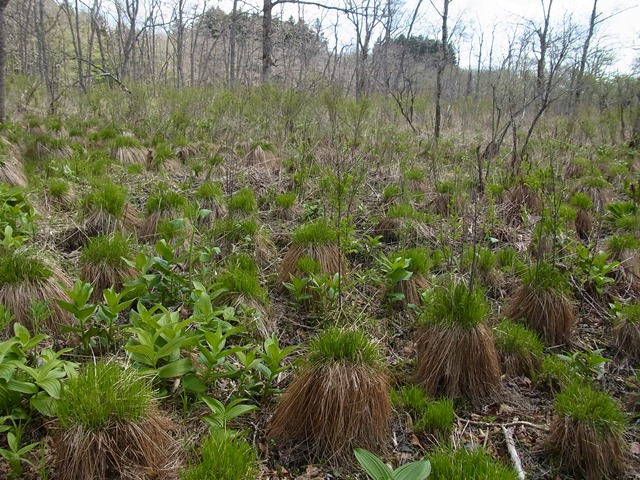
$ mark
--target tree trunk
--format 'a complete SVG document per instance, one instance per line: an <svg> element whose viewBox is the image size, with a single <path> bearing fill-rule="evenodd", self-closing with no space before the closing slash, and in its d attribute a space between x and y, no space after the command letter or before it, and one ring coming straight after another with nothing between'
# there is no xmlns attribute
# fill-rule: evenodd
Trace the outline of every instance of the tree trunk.
<svg viewBox="0 0 640 480"><path fill-rule="evenodd" d="M262 45L263 49L262 62L262 82L265 83L270 81L272 73L272 66L274 65L273 58L272 28L272 16L273 4L272 0L264 0L263 7L263 40Z"/></svg>
<svg viewBox="0 0 640 480"><path fill-rule="evenodd" d="M230 31L229 42L229 87L232 88L235 86L236 80L236 46L237 24L237 18L238 14L237 12L238 0L233 0L233 4L232 11Z"/></svg>
<svg viewBox="0 0 640 480"><path fill-rule="evenodd" d="M6 52L6 42L5 15L5 10L10 0L0 0L0 124L4 125L6 122L6 95L5 74Z"/></svg>
<svg viewBox="0 0 640 480"><path fill-rule="evenodd" d="M448 17L449 5L452 0L444 0L443 5L443 11L441 15L442 19L442 27L441 48L436 79L436 93L435 97L436 105L435 115L434 136L436 141L439 140L441 132L441 119L442 115L441 111L442 79L445 68L448 61Z"/></svg>

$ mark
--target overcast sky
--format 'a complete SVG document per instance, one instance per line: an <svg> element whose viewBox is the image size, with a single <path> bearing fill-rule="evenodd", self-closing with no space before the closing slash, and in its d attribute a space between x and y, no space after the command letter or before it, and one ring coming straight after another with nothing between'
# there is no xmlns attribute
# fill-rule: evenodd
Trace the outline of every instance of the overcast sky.
<svg viewBox="0 0 640 480"><path fill-rule="evenodd" d="M460 66L467 66L471 54L471 63L475 64L476 51L472 50L473 32L484 32L485 38L484 48L488 49L491 33L495 29L495 41L498 51L508 44L509 37L518 23L524 23L528 20L541 22L543 14L541 0L453 0L450 5L451 26L455 22L464 27L465 40L456 42L460 49ZM598 33L599 43L616 54L616 62L610 70L630 74L635 59L640 55L640 0L598 0L598 9L602 19L609 17L599 25ZM552 21L559 22L567 15L571 15L574 22L586 28L588 23L594 0L554 0L552 12ZM324 15L325 36L333 38L331 23L336 21L336 13L319 12L315 7L302 7L291 4L283 4L275 9L275 13L285 18L303 16L308 23L312 23L318 16ZM438 35L439 27L439 18L429 0L423 0L420 13L420 18L413 30L413 34L433 37ZM346 18L342 18L339 32L341 45L347 45L353 42L353 28ZM232 0L214 0L214 5L230 12ZM246 0L244 11L253 8L257 11L261 5L260 0ZM405 11L411 12L419 0L404 0ZM341 5L341 0L315 0L322 4ZM434 4L439 7L443 0L433 0Z"/></svg>

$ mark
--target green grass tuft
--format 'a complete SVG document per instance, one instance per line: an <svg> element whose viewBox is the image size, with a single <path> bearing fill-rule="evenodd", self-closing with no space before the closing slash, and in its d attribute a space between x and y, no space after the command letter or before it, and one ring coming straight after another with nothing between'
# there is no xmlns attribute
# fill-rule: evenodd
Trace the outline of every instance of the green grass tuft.
<svg viewBox="0 0 640 480"><path fill-rule="evenodd" d="M640 303L632 303L621 308L619 313L618 320L623 321L630 324L640 324Z"/></svg>
<svg viewBox="0 0 640 480"><path fill-rule="evenodd" d="M44 281L50 278L53 273L46 265L35 251L28 250L20 250L12 252L1 252L0 257L0 285L19 285L23 283L36 283Z"/></svg>
<svg viewBox="0 0 640 480"><path fill-rule="evenodd" d="M199 186L195 192L195 198L199 200L204 200L219 199L223 197L224 193L221 186L218 182L206 182Z"/></svg>
<svg viewBox="0 0 640 480"><path fill-rule="evenodd" d="M426 292L424 299L424 311L418 320L421 324L435 324L473 328L486 319L489 313L489 307L481 290L476 288L471 291L462 283L453 282L449 285L443 286L436 286Z"/></svg>
<svg viewBox="0 0 640 480"><path fill-rule="evenodd" d="M432 468L430 480L450 480L454 479L475 480L517 480L518 477L516 472L493 457L479 446L471 450L460 448L454 450L447 448L442 448L432 453L429 458Z"/></svg>
<svg viewBox="0 0 640 480"><path fill-rule="evenodd" d="M405 204L399 204L390 206L387 212L387 218L394 218L409 219L417 217L417 212L413 206Z"/></svg>
<svg viewBox="0 0 640 480"><path fill-rule="evenodd" d="M131 258L131 245L129 239L119 232L115 232L112 236L99 236L91 239L83 250L81 258L82 262L98 265L120 266L125 264L123 258Z"/></svg>
<svg viewBox="0 0 640 480"><path fill-rule="evenodd" d="M223 288L230 292L236 293L264 302L268 301L266 293L260 284L256 271L242 269L236 264L232 268L220 274L216 281L216 288Z"/></svg>
<svg viewBox="0 0 640 480"><path fill-rule="evenodd" d="M285 209L291 208L294 204L298 196L294 193L283 193L275 196L275 202L278 207Z"/></svg>
<svg viewBox="0 0 640 480"><path fill-rule="evenodd" d="M67 194L70 190L69 184L65 180L56 178L51 178L47 183L47 189L50 195L55 198L59 198Z"/></svg>
<svg viewBox="0 0 640 480"><path fill-rule="evenodd" d="M390 198L395 197L400 195L402 191L400 186L394 185L389 185L384 188L383 192L383 196L385 200L389 200Z"/></svg>
<svg viewBox="0 0 640 480"><path fill-rule="evenodd" d="M257 207L256 201L254 193L251 189L245 188L240 190L231 197L228 207L230 212L241 212L248 215L254 213Z"/></svg>
<svg viewBox="0 0 640 480"><path fill-rule="evenodd" d="M569 418L588 424L597 430L622 434L625 427L625 417L619 406L607 392L596 390L590 385L583 382L574 381L569 383L564 390L556 395L555 402L556 413L562 417Z"/></svg>
<svg viewBox="0 0 640 480"><path fill-rule="evenodd" d="M523 283L531 288L535 290L542 291L553 292L559 295L565 294L570 291L570 286L566 277L556 268L544 262L539 262L527 271L523 277Z"/></svg>
<svg viewBox="0 0 640 480"><path fill-rule="evenodd" d="M151 194L148 198L146 208L148 213L159 211L179 210L184 208L187 202L184 196L180 193L166 189L167 188L160 187L159 191Z"/></svg>
<svg viewBox="0 0 640 480"><path fill-rule="evenodd" d="M253 238L259 230L258 224L256 220L252 218L248 218L240 220L228 219L219 220L215 222L212 228L212 233L214 237L225 237L226 240L232 243L236 243L248 238L249 239Z"/></svg>
<svg viewBox="0 0 640 480"><path fill-rule="evenodd" d="M83 203L85 207L90 207L108 212L117 218L121 218L127 201L128 193L125 187L120 186L110 181L103 181L101 184L94 186L91 192L84 199Z"/></svg>
<svg viewBox="0 0 640 480"><path fill-rule="evenodd" d="M533 356L537 358L542 358L544 347L537 334L521 324L512 322L508 320L504 320L494 328L494 337L496 342L496 346L499 351L520 356Z"/></svg>
<svg viewBox="0 0 640 480"><path fill-rule="evenodd" d="M402 257L406 259L410 259L410 263L407 269L417 275L426 275L429 271L432 265L430 253L428 249L423 247L414 247L416 248L407 249L399 251L394 257Z"/></svg>
<svg viewBox="0 0 640 480"><path fill-rule="evenodd" d="M309 348L309 359L310 363L317 366L324 365L332 365L337 362L380 368L383 358L379 346L371 341L363 331L356 329L351 329L347 330L335 327L333 327L324 331L317 337L311 340Z"/></svg>
<svg viewBox="0 0 640 480"><path fill-rule="evenodd" d="M443 398L431 401L427 405L423 413L414 424L414 431L417 433L428 432L440 438L446 438L452 433L455 420L455 411L453 399Z"/></svg>
<svg viewBox="0 0 640 480"><path fill-rule="evenodd" d="M296 265L299 270L305 274L309 275L314 274L319 274L321 270L321 266L319 262L311 258L307 257L302 257L297 261Z"/></svg>
<svg viewBox="0 0 640 480"><path fill-rule="evenodd" d="M77 377L69 379L64 385L56 407L58 418L62 427L66 429L77 426L90 431L98 431L106 427L112 422L139 422L147 415L152 405L153 393L150 381L133 368L125 368L114 362L99 362L95 364L87 364L79 371Z"/></svg>
<svg viewBox="0 0 640 480"><path fill-rule="evenodd" d="M293 243L299 245L319 245L336 244L338 236L336 229L331 226L326 219L321 219L319 220L305 224L297 228L294 234Z"/></svg>
<svg viewBox="0 0 640 480"><path fill-rule="evenodd" d="M593 207L593 203L590 197L585 193L580 192L575 194L570 200L569 204L573 207L583 210L591 210Z"/></svg>
<svg viewBox="0 0 640 480"><path fill-rule="evenodd" d="M640 239L633 235L627 234L625 235L615 235L610 237L607 241L607 246L608 250L617 255L621 254L626 250L634 250L640 248Z"/></svg>
<svg viewBox="0 0 640 480"><path fill-rule="evenodd" d="M257 454L254 448L247 442L239 438L235 438L223 430L212 430L201 446L201 462L193 465L181 473L181 480L253 480L258 477Z"/></svg>
<svg viewBox="0 0 640 480"><path fill-rule="evenodd" d="M418 168L411 168L413 169L409 169L404 172L404 179L407 181L411 181L418 182L423 181L426 177L426 173L422 170Z"/></svg>

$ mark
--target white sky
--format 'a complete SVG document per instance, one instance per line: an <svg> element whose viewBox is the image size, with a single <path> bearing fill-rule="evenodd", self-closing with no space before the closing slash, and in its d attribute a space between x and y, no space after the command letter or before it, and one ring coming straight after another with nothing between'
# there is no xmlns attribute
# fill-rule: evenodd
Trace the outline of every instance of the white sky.
<svg viewBox="0 0 640 480"><path fill-rule="evenodd" d="M457 42L461 51L459 62L461 66L468 66L470 52L472 65L477 62L471 44L475 32L484 32L484 57L486 58L492 32L495 26L495 39L497 55L500 56L500 47L504 50L508 43L509 35L519 23L530 21L541 22L543 13L541 0L453 0L450 5L450 26L457 22L463 27L467 42ZM601 18L611 17L600 24L597 33L597 42L611 50L617 59L611 69L611 72L630 73L635 59L640 57L640 0L598 0L598 10L601 14ZM553 22L560 22L567 15L571 15L574 22L581 26L587 27L594 0L554 0L551 17ZM335 21L337 15L346 16L335 12L320 12L317 8L308 6L302 7L290 4L284 4L274 9L274 13L286 19L290 16L297 18L300 13L309 24L317 18L324 16L325 34L330 41L333 36L331 23ZM412 34L433 37L438 36L440 19L429 0L423 0L418 20ZM354 35L353 28L347 19L342 18L339 26L340 44L347 45L351 43ZM232 0L209 0L209 6L217 6L226 11L230 11ZM245 0L244 10L261 10L261 0ZM407 19L415 7L417 0L404 0ZM340 0L316 0L320 3L335 5L341 5ZM433 0L434 5L440 7L442 0Z"/></svg>

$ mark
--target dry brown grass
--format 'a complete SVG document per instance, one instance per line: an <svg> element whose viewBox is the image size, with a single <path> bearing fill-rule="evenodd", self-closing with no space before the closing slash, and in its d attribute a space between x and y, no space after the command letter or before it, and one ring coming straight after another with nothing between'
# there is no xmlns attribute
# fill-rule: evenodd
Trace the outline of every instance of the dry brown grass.
<svg viewBox="0 0 640 480"><path fill-rule="evenodd" d="M17 186L22 187L26 187L28 183L22 164L17 159L11 156L0 159L0 183L6 183L13 187Z"/></svg>
<svg viewBox="0 0 640 480"><path fill-rule="evenodd" d="M447 217L450 215L451 199L451 195L447 193L441 193L436 196L433 200L430 205L430 210L434 213L443 217Z"/></svg>
<svg viewBox="0 0 640 480"><path fill-rule="evenodd" d="M72 251L80 248L86 244L89 238L100 236L107 236L117 232L125 234L129 232L136 232L140 227L141 223L137 213L130 204L126 204L123 211L122 218L118 218L105 210L100 208L93 209L88 213L80 226L75 226L68 229L62 233L60 243L66 250Z"/></svg>
<svg viewBox="0 0 640 480"><path fill-rule="evenodd" d="M576 232L578 236L581 240L588 240L590 237L593 230L593 215L589 211L582 209L578 209L575 221L575 226Z"/></svg>
<svg viewBox="0 0 640 480"><path fill-rule="evenodd" d="M268 436L292 444L303 443L313 458L325 460L334 465L353 462L353 449L357 447L379 452L383 450L389 438L389 430L392 410L387 379L382 373L370 367L335 363L306 370L292 382L281 399L272 419Z"/></svg>
<svg viewBox="0 0 640 480"><path fill-rule="evenodd" d="M381 219L378 223L374 228L374 236L381 236L383 241L388 242L386 243L397 242L399 239L400 233L404 226L404 221L400 218L390 218L386 217Z"/></svg>
<svg viewBox="0 0 640 480"><path fill-rule="evenodd" d="M139 423L130 423L114 422L98 432L85 431L79 425L65 431L59 431L54 434L55 462L56 478L63 480L103 480L116 478L125 480L178 479L178 464L179 447L168 433L173 427L171 420L162 413L156 411L151 413Z"/></svg>
<svg viewBox="0 0 640 480"><path fill-rule="evenodd" d="M344 274L348 268L348 262L336 245L326 244L321 245L292 245L285 255L279 269L278 282L289 282L291 275L299 277L306 275L305 272L300 271L297 264L300 259L305 258L309 258L317 262L320 266L320 274L332 274L339 273Z"/></svg>
<svg viewBox="0 0 640 480"><path fill-rule="evenodd" d="M516 292L505 312L506 317L514 321L523 321L529 328L538 333L546 346L553 346L564 345L570 342L575 319L573 306L565 296L552 291L538 290L523 284Z"/></svg>
<svg viewBox="0 0 640 480"><path fill-rule="evenodd" d="M596 428L588 423L567 417L556 417L552 423L549 435L543 442L543 449L545 453L556 457L559 461L561 469L573 473L576 478L583 478L587 480L620 479L625 470L625 453L626 449L624 438L614 432L603 432L601 428Z"/></svg>
<svg viewBox="0 0 640 480"><path fill-rule="evenodd" d="M48 267L53 273L51 277L46 280L35 282L24 282L20 284L6 284L0 286L0 304L8 307L15 318L4 333L13 332L13 323L17 322L23 325L30 331L56 335L60 333L61 326L74 324L72 316L57 304L56 299L70 301L61 284L67 289L71 287L71 281L60 269L49 265ZM47 302L50 315L35 327L32 322L31 306L33 302Z"/></svg>
<svg viewBox="0 0 640 480"><path fill-rule="evenodd" d="M474 327L433 325L424 327L420 330L417 342L418 360L414 380L418 384L422 386L429 395L434 397L443 396L454 399L466 399L474 405L481 405L497 400L501 394L501 374L498 356L491 330L482 323Z"/></svg>
<svg viewBox="0 0 640 480"><path fill-rule="evenodd" d="M91 296L90 301L96 303L103 299L102 291L106 289L114 287L119 291L125 282L133 279L138 275L138 271L134 268L128 265L124 264L119 265L97 264L86 262L82 262L81 267L80 278L91 283L94 289Z"/></svg>
<svg viewBox="0 0 640 480"><path fill-rule="evenodd" d="M149 151L147 149L140 147L120 147L116 148L111 148L110 153L111 157L118 162L125 165L136 164L141 164L147 168L151 165L147 165L148 161L148 155Z"/></svg>
<svg viewBox="0 0 640 480"><path fill-rule="evenodd" d="M636 360L640 358L640 324L636 322L623 321L621 320L614 326L613 335L615 345L618 351Z"/></svg>
<svg viewBox="0 0 640 480"><path fill-rule="evenodd" d="M424 276L417 274L413 274L409 280L399 282L395 285L392 293L400 293L404 295L403 299L393 304L406 309L409 304L412 304L417 306L421 305L420 291L428 289L430 287L429 283Z"/></svg>

